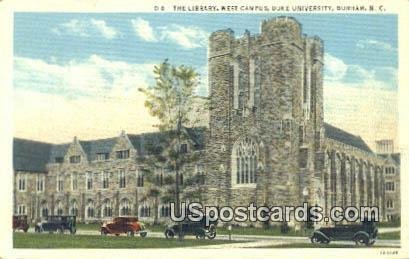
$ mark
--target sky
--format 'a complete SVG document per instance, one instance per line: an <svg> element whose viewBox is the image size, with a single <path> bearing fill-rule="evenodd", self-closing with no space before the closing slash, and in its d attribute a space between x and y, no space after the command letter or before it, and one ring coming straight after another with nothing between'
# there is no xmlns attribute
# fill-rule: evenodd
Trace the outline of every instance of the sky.
<svg viewBox="0 0 409 259"><path fill-rule="evenodd" d="M144 107L144 96L136 90L153 84L152 68L167 58L171 63L191 65L202 75L197 92L199 96L207 96L207 39L212 31L228 28L234 30L236 37L240 37L247 28L253 35L259 33L261 21L278 15L252 14L185 14L115 13L15 13L14 20L14 122L15 136L56 143L69 142L76 136L81 139L91 139L116 136L123 130L129 133L137 133L155 130L152 126L155 122ZM303 33L319 36L325 43L324 100L325 121L363 137L373 149L375 139L393 138L397 142L397 88L398 54L397 15L335 14L316 14L312 15L286 14L295 17L302 25Z"/></svg>

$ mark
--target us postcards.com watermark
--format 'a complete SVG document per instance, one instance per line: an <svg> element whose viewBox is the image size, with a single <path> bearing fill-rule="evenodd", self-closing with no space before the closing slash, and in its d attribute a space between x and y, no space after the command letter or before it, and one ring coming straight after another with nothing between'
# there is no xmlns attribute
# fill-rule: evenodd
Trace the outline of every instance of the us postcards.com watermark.
<svg viewBox="0 0 409 259"><path fill-rule="evenodd" d="M357 207L351 206L345 207L335 206L330 208L328 216L324 216L325 213L323 208L319 206L310 206L305 201L302 206L255 206L253 202L246 206L239 206L235 207L225 206L221 207L213 206L204 206L200 203L194 202L187 204L183 201L181 204L180 213L176 214L176 203L170 203L170 216L172 221L179 222L186 220L197 222L205 220L207 226L216 221L229 222L288 222L292 219L299 222L327 222L331 221L335 222L348 221L346 222L367 221L367 220L379 222L379 208L376 206L365 206Z"/></svg>

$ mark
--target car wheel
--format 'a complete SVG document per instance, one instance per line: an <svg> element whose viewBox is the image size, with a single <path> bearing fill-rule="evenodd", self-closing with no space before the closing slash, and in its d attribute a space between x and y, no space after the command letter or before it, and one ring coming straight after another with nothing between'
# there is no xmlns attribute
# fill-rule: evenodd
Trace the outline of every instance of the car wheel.
<svg viewBox="0 0 409 259"><path fill-rule="evenodd" d="M115 235L115 236L119 236L121 234L118 233L116 234Z"/></svg>
<svg viewBox="0 0 409 259"><path fill-rule="evenodd" d="M134 235L134 231L130 230L127 232L127 236L133 237Z"/></svg>
<svg viewBox="0 0 409 259"><path fill-rule="evenodd" d="M72 228L70 231L70 234L74 235L75 233L76 235L76 228Z"/></svg>
<svg viewBox="0 0 409 259"><path fill-rule="evenodd" d="M216 236L216 229L214 225L211 225L209 228L209 234L207 235L209 239L214 239Z"/></svg>
<svg viewBox="0 0 409 259"><path fill-rule="evenodd" d="M64 228L60 227L62 228L60 228L57 230L59 234L64 234Z"/></svg>
<svg viewBox="0 0 409 259"><path fill-rule="evenodd" d="M147 232L141 232L140 235L142 238L146 237L147 236Z"/></svg>
<svg viewBox="0 0 409 259"><path fill-rule="evenodd" d="M101 235L106 236L108 233L106 229L102 229L101 231Z"/></svg>
<svg viewBox="0 0 409 259"><path fill-rule="evenodd" d="M205 235L202 231L201 233L196 234L196 239L205 239Z"/></svg>
<svg viewBox="0 0 409 259"><path fill-rule="evenodd" d="M27 233L28 229L29 228L27 228L23 229L24 232Z"/></svg>
<svg viewBox="0 0 409 259"><path fill-rule="evenodd" d="M370 242L369 244L369 240L368 237L362 234L360 234L356 236L354 240L357 246L358 245L365 245L369 246Z"/></svg>
<svg viewBox="0 0 409 259"><path fill-rule="evenodd" d="M173 231L169 230L166 230L165 233L166 238L169 239L174 238L174 236L175 236Z"/></svg>
<svg viewBox="0 0 409 259"><path fill-rule="evenodd" d="M316 235L313 235L311 238L311 243L318 243L320 241Z"/></svg>

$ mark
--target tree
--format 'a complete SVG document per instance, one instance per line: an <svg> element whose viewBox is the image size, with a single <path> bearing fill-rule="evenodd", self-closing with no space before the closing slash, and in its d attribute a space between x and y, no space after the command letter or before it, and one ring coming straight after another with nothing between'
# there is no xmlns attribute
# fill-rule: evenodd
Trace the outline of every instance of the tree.
<svg viewBox="0 0 409 259"><path fill-rule="evenodd" d="M192 116L196 111L194 94L198 83L198 73L192 68L184 65L176 66L172 65L166 60L159 65L154 67L155 84L148 88L139 90L146 95L145 108L146 106L150 114L158 119L158 124L154 125L160 132L160 144L151 145L154 155L146 158L152 170L160 169L175 172L174 190L169 190L163 193L161 201L175 201L176 213L180 214L181 172L185 164L195 161L199 157L193 152L186 152L185 147L181 145L190 138L190 132L187 128L193 130L200 118L197 116ZM173 185L173 180L166 179L166 182ZM160 191L156 195L156 202ZM181 239L181 233L179 233L179 239Z"/></svg>

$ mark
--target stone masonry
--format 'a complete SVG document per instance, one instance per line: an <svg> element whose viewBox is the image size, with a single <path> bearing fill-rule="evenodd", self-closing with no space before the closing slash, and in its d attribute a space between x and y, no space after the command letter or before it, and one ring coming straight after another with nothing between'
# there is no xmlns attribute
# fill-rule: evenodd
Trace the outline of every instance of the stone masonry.
<svg viewBox="0 0 409 259"><path fill-rule="evenodd" d="M323 92L324 43L318 36L310 37L302 33L301 23L290 17L278 17L261 22L261 33L254 35L247 31L238 39L230 29L213 32L209 39L208 63L209 83L209 120L207 129L199 129L200 134L192 134L186 144L188 152L199 152L200 160L185 166L185 174L199 174L205 178L201 182L204 204L219 206L246 206L250 203L269 206L300 205L305 201L322 206L327 214L332 206L371 205L380 207L382 221L400 218L399 170L401 160L396 158L399 154L378 154L372 151L361 138L328 124L324 123ZM136 215L147 221L169 219L169 206L145 195L150 180L144 179L143 168L152 166L142 162L141 158L151 155L145 150L148 145L159 145L157 133L135 135L123 133L115 138L87 141L81 141L76 138L70 143L58 145L18 139L14 139L14 214L27 214L32 221L37 221L48 214L76 214L81 221L98 221L118 215ZM163 171L157 174L157 185L162 187Z"/></svg>

